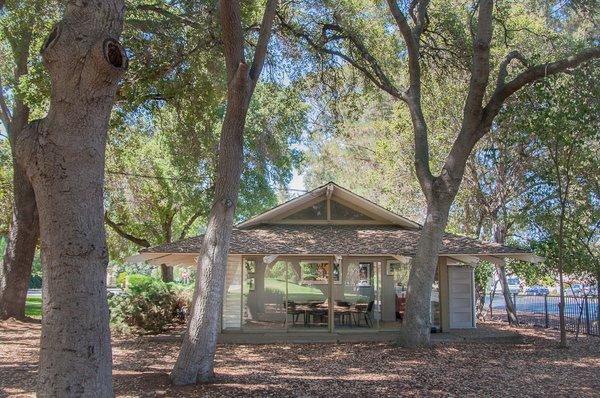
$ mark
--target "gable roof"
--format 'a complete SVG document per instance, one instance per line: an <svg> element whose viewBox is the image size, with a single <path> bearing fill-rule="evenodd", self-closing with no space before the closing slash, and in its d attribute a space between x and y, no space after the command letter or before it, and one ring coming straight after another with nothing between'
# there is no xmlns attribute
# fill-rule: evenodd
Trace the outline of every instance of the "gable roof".
<svg viewBox="0 0 600 398"><path fill-rule="evenodd" d="M419 229L421 225L411 220L384 208L371 201L348 190L332 182L330 182L311 191L240 223L237 226L238 229L244 229L263 224L273 223L283 216L287 215L295 210L302 210L320 198L331 198L335 200L337 198L345 202L351 203L356 207L368 215L371 214L388 224L410 229Z"/></svg>
<svg viewBox="0 0 600 398"><path fill-rule="evenodd" d="M414 256L420 235L418 230L406 229L391 225L295 225L267 224L243 229L233 228L230 244L230 254L261 255L280 254L303 255L389 255ZM527 254L527 251L517 248L479 241L471 238L445 233L439 255L487 255L510 254ZM142 253L182 253L198 254L201 250L203 235L180 241L161 245L142 250Z"/></svg>
<svg viewBox="0 0 600 398"><path fill-rule="evenodd" d="M421 231L421 225L384 208L331 182L303 195L238 224L232 231L229 254L234 255L338 255L361 256L414 256ZM438 255L462 262L472 262L478 258L492 260L507 257L519 259L524 261L539 262L540 258L523 249L491 243L453 234L445 233ZM375 217L377 221L366 223L362 221L342 223L331 221L313 222L309 220L289 221L285 217L320 201L320 197L338 200ZM199 236L141 250L140 254L128 258L129 262L147 261L157 264L163 263L171 265L180 264L192 265L201 249L203 236Z"/></svg>

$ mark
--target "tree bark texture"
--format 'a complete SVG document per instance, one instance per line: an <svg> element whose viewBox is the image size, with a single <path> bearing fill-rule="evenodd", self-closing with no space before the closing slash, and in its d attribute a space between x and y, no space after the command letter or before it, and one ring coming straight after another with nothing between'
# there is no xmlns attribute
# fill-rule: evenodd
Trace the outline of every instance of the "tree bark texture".
<svg viewBox="0 0 600 398"><path fill-rule="evenodd" d="M14 196L13 211L4 258L0 272L0 319L14 318L21 319L25 318L25 306L34 255L39 233L37 208L33 189L22 168L15 161L13 156L13 192Z"/></svg>
<svg viewBox="0 0 600 398"><path fill-rule="evenodd" d="M243 132L249 99L245 95L248 85L248 67L244 64L240 64L235 80L231 82L234 87L228 97L228 103L221 133L219 152L218 175L216 183L215 201L212 207L199 261L191 316L178 359L170 377L175 385L193 384L199 382L212 382L214 375L214 358L218 331L217 327L221 311L229 245L233 223L233 217L238 196L243 157Z"/></svg>
<svg viewBox="0 0 600 398"><path fill-rule="evenodd" d="M163 282L173 282L174 278L173 267L169 266L165 264L161 264L160 266L161 274L161 278Z"/></svg>
<svg viewBox="0 0 600 398"><path fill-rule="evenodd" d="M412 263L407 290L406 312L401 331L401 345L412 347L428 345L430 340L431 321L430 317L431 297L431 290L438 262L438 254L448 219L450 204L441 202L434 202L428 206L426 219L419 239L415 256Z"/></svg>
<svg viewBox="0 0 600 398"><path fill-rule="evenodd" d="M509 287L507 279L506 267L503 260L502 263L496 263L495 265L497 269L505 303L505 308L509 324L514 325L519 325L517 313ZM493 225L493 239L494 243L503 245L505 244L507 229L498 222L496 220Z"/></svg>
<svg viewBox="0 0 600 398"><path fill-rule="evenodd" d="M103 220L103 205L104 161L108 124L118 82L127 65L127 56L118 41L122 28L124 7L122 0L101 0L93 2L74 0L67 2L63 19L54 27L42 49L42 58L52 82L50 107L46 118L29 124L17 142L17 158L26 171L35 193L39 214L43 277L43 312L37 396L61 396L113 397L111 353L106 284L106 270L108 258Z"/></svg>
<svg viewBox="0 0 600 398"><path fill-rule="evenodd" d="M18 164L15 151L16 142L29 119L29 109L20 93L15 93L13 112L10 116L7 109L1 110L11 149L13 172L13 208L6 249L0 272L0 319L5 319L13 317L19 319L25 318L25 306L32 265L39 233L37 209L33 189L22 166ZM29 26L24 32L16 32L20 35L10 42L15 61L15 77L17 81L28 73L28 60L32 34Z"/></svg>
<svg viewBox="0 0 600 398"><path fill-rule="evenodd" d="M268 0L265 10L251 68L246 63L244 57L244 42L239 1L222 0L219 4L223 40L228 82L227 107L221 132L214 202L209 215L207 228L200 253L191 315L178 358L171 375L172 382L177 385L211 382L214 378L214 358L223 300L228 252L233 223L234 213L238 198L243 159L243 135L249 103L263 66L277 5L277 0Z"/></svg>

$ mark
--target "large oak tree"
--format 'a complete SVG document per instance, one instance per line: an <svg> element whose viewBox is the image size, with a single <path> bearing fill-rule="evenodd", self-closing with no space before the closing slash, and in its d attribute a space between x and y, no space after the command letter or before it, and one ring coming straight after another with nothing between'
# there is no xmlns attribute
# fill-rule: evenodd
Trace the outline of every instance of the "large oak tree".
<svg viewBox="0 0 600 398"><path fill-rule="evenodd" d="M25 171L34 191L38 208L43 275L43 311L38 390L38 396L85 396L112 397L112 367L106 284L106 268L108 259L103 218L103 194L105 149L109 119L119 79L127 67L127 55L118 40L122 30L124 7L122 0L74 1L67 2L62 20L55 26L43 45L41 55L51 81L51 97L49 110L45 118L31 122L16 141L16 154L19 164Z"/></svg>
<svg viewBox="0 0 600 398"><path fill-rule="evenodd" d="M367 15L356 11L361 7L351 1L340 4L325 2L320 12L302 10L312 21L317 20L319 36L305 30L306 20L288 22L282 17L283 26L320 53L329 55L334 59L348 63L376 86L407 107L412 122L415 172L426 201L426 214L409 279L406 313L402 330L402 343L408 346L429 345L430 331L430 298L442 237L448 222L449 212L460 186L470 154L477 143L489 132L498 113L507 99L521 88L547 76L557 74L600 56L600 47L593 46L555 61L536 63L528 59L518 50L510 49L492 72L491 51L494 24L499 20L494 14L494 2L490 0L477 1L468 8L468 19L462 21L437 9L433 15L428 14L431 7L429 0L417 0L400 4L395 0L387 0L387 19L384 27L365 31L360 19ZM468 81L456 130L449 150L438 171L433 169L429 142L432 134L423 111L423 86L425 58L440 48L447 67L461 64L463 58L469 59L467 67ZM462 33L455 39L460 45L452 47L454 37L435 35L435 30L446 23L454 29L462 24L468 38ZM389 31L401 36L402 46L387 53L381 49L387 41ZM405 77L387 64L406 66ZM350 19L344 13L351 8L356 18ZM371 37L364 41L364 35L379 35L380 39ZM515 73L511 68L517 64L521 69ZM386 60L382 61L377 56L384 56Z"/></svg>

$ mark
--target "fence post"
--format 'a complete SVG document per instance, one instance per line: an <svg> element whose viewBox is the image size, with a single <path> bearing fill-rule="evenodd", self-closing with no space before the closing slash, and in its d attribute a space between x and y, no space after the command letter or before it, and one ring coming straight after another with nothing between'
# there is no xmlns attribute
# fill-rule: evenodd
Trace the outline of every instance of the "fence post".
<svg viewBox="0 0 600 398"><path fill-rule="evenodd" d="M590 334L590 321L589 317L588 300L588 296L584 294L585 315L586 323L586 332L589 336Z"/></svg>
<svg viewBox="0 0 600 398"><path fill-rule="evenodd" d="M548 304L548 296L546 293L544 296L544 304L545 322L545 328L549 328L549 323Z"/></svg>
<svg viewBox="0 0 600 398"><path fill-rule="evenodd" d="M517 303L516 299L517 293L513 293L513 306L514 304L515 315L516 315L518 311L517 310Z"/></svg>

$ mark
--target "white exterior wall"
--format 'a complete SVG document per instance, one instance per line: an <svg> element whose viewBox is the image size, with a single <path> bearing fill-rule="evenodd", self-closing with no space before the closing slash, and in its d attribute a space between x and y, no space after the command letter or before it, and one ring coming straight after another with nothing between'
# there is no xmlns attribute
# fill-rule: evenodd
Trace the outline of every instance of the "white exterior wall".
<svg viewBox="0 0 600 398"><path fill-rule="evenodd" d="M463 329L475 327L474 306L474 297L473 268L466 266L448 266L449 298L449 325L450 329Z"/></svg>

